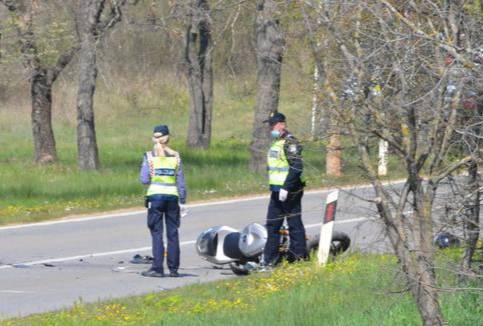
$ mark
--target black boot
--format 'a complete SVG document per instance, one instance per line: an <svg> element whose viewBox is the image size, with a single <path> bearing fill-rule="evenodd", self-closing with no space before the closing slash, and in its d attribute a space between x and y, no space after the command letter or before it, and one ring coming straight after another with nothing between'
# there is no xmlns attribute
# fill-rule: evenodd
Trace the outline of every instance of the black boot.
<svg viewBox="0 0 483 326"><path fill-rule="evenodd" d="M170 272L169 276L172 277L180 277L180 274L176 271L170 271Z"/></svg>
<svg viewBox="0 0 483 326"><path fill-rule="evenodd" d="M159 271L151 268L151 269L142 272L141 275L147 277L156 277L160 278L165 276L164 275L163 271Z"/></svg>

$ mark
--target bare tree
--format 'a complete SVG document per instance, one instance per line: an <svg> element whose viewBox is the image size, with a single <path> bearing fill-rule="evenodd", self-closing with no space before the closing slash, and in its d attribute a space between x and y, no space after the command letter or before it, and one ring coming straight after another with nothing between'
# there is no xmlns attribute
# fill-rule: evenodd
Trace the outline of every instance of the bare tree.
<svg viewBox="0 0 483 326"><path fill-rule="evenodd" d="M212 127L213 93L213 71L212 56L213 46L211 20L209 4L207 0L191 0L186 10L187 14L187 21L185 45L185 55L184 55L190 98L190 117L187 144L190 147L197 147L206 148L210 146Z"/></svg>
<svg viewBox="0 0 483 326"><path fill-rule="evenodd" d="M272 113L278 110L281 79L282 61L285 44L284 34L277 16L278 7L276 1L270 0L260 0L257 4L257 14L255 22L255 32L256 44L255 48L257 61L257 82L258 88L254 112L253 133L251 145L251 160L250 164L251 168L258 172L262 172L266 170L266 150L270 142L269 133L269 129L263 123L269 116Z"/></svg>
<svg viewBox="0 0 483 326"><path fill-rule="evenodd" d="M336 119L332 118L330 106L337 104L338 100L330 84L327 83L327 73L331 73L328 67L328 59L332 54L327 38L327 34L321 29L322 25L320 19L321 12L324 8L326 11L331 4L327 3L322 7L323 0L316 2L310 12L307 12L303 6L301 6L301 12L311 51L315 61L315 68L316 74L314 89L314 104L312 121L313 135L318 128L317 136L323 136L328 138L328 143L326 149L326 175L338 177L342 176L342 160L341 137L341 131Z"/></svg>
<svg viewBox="0 0 483 326"><path fill-rule="evenodd" d="M76 42L71 47L66 50L61 52L53 64L46 64L42 59L42 55L38 45L38 37L34 29L34 23L40 4L33 0L29 5L27 1L1 0L0 2L5 5L11 14L13 23L16 29L21 48L21 52L23 57L23 62L29 73L30 89L32 104L31 116L34 146L35 150L35 162L40 163L51 163L57 160L56 144L52 127L52 88L59 75L72 59L79 48Z"/></svg>
<svg viewBox="0 0 483 326"><path fill-rule="evenodd" d="M79 66L79 85L77 97L77 135L78 157L78 165L81 170L97 169L100 165L96 138L94 118L93 101L95 90L97 73L96 54L96 46L98 35L97 27L99 23L104 4L104 0L88 0L80 3L79 29L81 44Z"/></svg>
<svg viewBox="0 0 483 326"><path fill-rule="evenodd" d="M337 52L333 64L327 65L338 78L328 80L329 87L323 90L328 93L333 89L341 89L339 99L335 101L333 114L357 146L363 170L373 186L377 197L374 201L388 237L405 273L409 289L415 300L424 325L444 325L444 320L439 304L432 242L435 219L433 208L436 193L441 182L460 168L477 163L482 159L478 154L468 154L461 150L455 151L454 147L457 130L468 130L468 121L460 118L461 110L461 99L469 80L482 80L481 69L473 60L482 41L473 24L474 19L468 13L460 1L427 1L423 2L403 1L394 5L387 0L362 2L347 2L319 11L319 18ZM384 186L377 172L377 162L369 152L374 140L386 141L397 156L406 170L407 177L402 188L395 194ZM311 1L304 1L301 5L316 11L318 4ZM383 85L379 99L374 97L374 84ZM375 72L382 82L374 83ZM454 59L449 62L444 60L448 55ZM465 132L466 137L475 138L471 133ZM481 125L481 118L475 123Z"/></svg>
<svg viewBox="0 0 483 326"><path fill-rule="evenodd" d="M480 224L481 194L482 189L481 176L479 172L479 166L481 166L478 161L481 157L481 140L483 136L482 131L481 120L483 116L483 91L481 87L483 86L483 80L476 84L477 92L471 91L472 98L467 100L468 108L473 116L469 119L466 130L460 130L465 148L470 155L475 158L468 166L467 188L464 193L463 208L464 206L463 218L465 248L461 263L460 269L462 275L472 274L472 264L474 255L476 250L480 232ZM481 59L480 65L483 62L483 55Z"/></svg>
<svg viewBox="0 0 483 326"><path fill-rule="evenodd" d="M107 15L102 20L102 15L105 10L106 4L106 0L87 0L79 3L79 16L78 20L80 39L79 78L79 85L77 97L77 131L78 163L79 169L86 170L98 169L100 165L96 136L94 116L94 95L96 87L97 71L97 44L99 39L108 29L112 27L121 20L121 7L127 2L124 0L114 0L110 2L110 9Z"/></svg>
<svg viewBox="0 0 483 326"><path fill-rule="evenodd" d="M473 274L472 268L473 258L476 250L480 232L480 218L481 196L481 177L478 171L479 164L473 161L468 168L469 175L468 176L468 190L465 202L465 211L463 214L463 218L465 234L465 248L461 262L460 268L462 275Z"/></svg>

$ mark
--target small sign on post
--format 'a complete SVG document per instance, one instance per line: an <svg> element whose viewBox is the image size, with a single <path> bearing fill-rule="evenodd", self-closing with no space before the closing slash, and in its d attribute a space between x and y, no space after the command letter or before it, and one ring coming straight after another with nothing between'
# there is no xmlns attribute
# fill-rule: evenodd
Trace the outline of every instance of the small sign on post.
<svg viewBox="0 0 483 326"><path fill-rule="evenodd" d="M323 223L321 228L318 251L317 256L319 265L324 265L327 263L329 256L333 229L335 217L336 212L337 202L339 191L337 190L328 194L327 198Z"/></svg>

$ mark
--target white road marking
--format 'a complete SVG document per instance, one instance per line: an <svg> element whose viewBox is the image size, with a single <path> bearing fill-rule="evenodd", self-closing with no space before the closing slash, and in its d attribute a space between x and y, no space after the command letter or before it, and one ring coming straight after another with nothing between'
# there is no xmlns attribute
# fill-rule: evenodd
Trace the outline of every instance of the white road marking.
<svg viewBox="0 0 483 326"><path fill-rule="evenodd" d="M57 224L70 223L82 222L87 221L104 219L116 217L132 216L133 215L145 213L145 209L141 211L137 211L122 213L103 215L88 217L86 217L71 219L58 220L43 222L32 223L7 226L0 227L0 231L14 229L19 229L32 227L43 226L48 226Z"/></svg>
<svg viewBox="0 0 483 326"><path fill-rule="evenodd" d="M130 216L141 214L145 214L147 210L138 210L130 212L98 215L87 217L74 218L70 219L65 219L42 222L23 224L13 225L0 227L0 231L7 230L42 226L46 226L58 224L84 222L88 221L112 218ZM269 198L269 194L242 198L208 202L186 205L187 208L193 208L237 203L263 199L265 200ZM335 189L346 190L363 189L373 187L369 185L358 185L360 186L348 185L350 186L337 187L333 189L313 190L305 191L306 194L320 194L327 193ZM395 180L391 181L383 182L384 185L395 184L399 183L403 180Z"/></svg>
<svg viewBox="0 0 483 326"><path fill-rule="evenodd" d="M44 264L48 264L60 262L72 261L86 258L90 258L108 256L123 254L128 253L148 251L151 250L151 247L142 247L140 248L136 248L121 250L113 251L98 253L94 253L82 255L66 257L41 260L28 262L17 263L9 265L4 265L0 266L0 270L5 269L15 268L15 266L30 266ZM192 240L190 241L185 241L180 243L181 246L191 244L193 244L197 241Z"/></svg>
<svg viewBox="0 0 483 326"><path fill-rule="evenodd" d="M371 220L367 217L360 217L362 218L357 218L335 221L335 224L342 224L353 223L367 220ZM310 224L305 226L306 229L309 228L319 227L323 224L321 223L317 223L313 224Z"/></svg>
<svg viewBox="0 0 483 326"><path fill-rule="evenodd" d="M13 268L16 266L23 266L27 267L35 265L48 264L56 263L61 262L72 261L87 258L91 258L109 256L138 252L148 251L152 249L149 245L148 247L144 247L128 249L98 253L94 253L82 255L66 257L58 258L54 258L42 260L26 262L12 264L10 265L1 265L0 270ZM339 224L353 223L363 221L369 219L366 217L357 218L344 220L339 220L334 223ZM197 241L193 240L185 241L180 243L181 246L186 245L193 244ZM317 227L321 225L321 223L316 223L307 225L306 228L312 228Z"/></svg>
<svg viewBox="0 0 483 326"><path fill-rule="evenodd" d="M31 291L27 291L11 290L0 290L0 293L9 294L32 294L36 292Z"/></svg>

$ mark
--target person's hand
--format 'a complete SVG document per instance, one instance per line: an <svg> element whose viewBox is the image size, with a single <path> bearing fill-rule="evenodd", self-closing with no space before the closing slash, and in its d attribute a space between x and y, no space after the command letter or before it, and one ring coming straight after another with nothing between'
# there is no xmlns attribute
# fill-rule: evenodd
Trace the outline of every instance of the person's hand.
<svg viewBox="0 0 483 326"><path fill-rule="evenodd" d="M188 215L189 213L189 211L185 204L179 204L180 208L180 217L184 217Z"/></svg>
<svg viewBox="0 0 483 326"><path fill-rule="evenodd" d="M279 194L279 200L282 202L286 201L286 200L288 196L288 191L284 189L280 189Z"/></svg>

